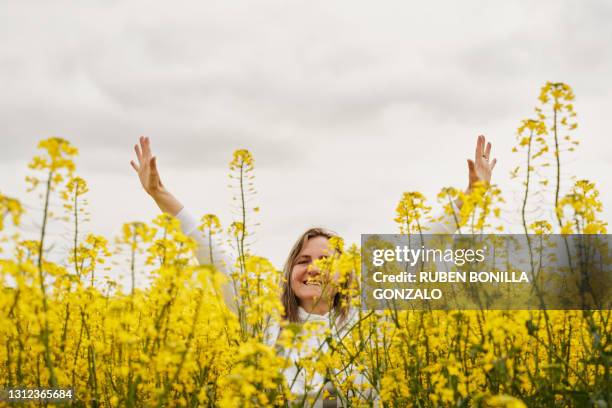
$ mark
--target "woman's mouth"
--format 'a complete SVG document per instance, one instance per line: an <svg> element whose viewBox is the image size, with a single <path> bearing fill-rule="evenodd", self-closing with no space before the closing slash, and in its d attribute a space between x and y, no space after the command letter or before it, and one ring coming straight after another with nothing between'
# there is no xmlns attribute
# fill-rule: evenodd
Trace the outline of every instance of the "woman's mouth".
<svg viewBox="0 0 612 408"><path fill-rule="evenodd" d="M303 284L308 286L312 286L321 287L322 285L320 280L314 279L308 279L304 281L303 280Z"/></svg>

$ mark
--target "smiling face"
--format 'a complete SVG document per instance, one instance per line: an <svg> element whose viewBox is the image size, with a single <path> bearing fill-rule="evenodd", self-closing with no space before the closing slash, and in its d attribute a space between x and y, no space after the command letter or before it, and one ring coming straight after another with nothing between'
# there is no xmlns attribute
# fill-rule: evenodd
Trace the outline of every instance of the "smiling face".
<svg viewBox="0 0 612 408"><path fill-rule="evenodd" d="M329 311L330 300L336 292L335 279L329 279L328 274L322 273L314 262L329 257L331 252L328 239L323 236L317 236L307 240L296 258L291 271L290 285L293 292L298 299L300 306L310 313L323 314Z"/></svg>

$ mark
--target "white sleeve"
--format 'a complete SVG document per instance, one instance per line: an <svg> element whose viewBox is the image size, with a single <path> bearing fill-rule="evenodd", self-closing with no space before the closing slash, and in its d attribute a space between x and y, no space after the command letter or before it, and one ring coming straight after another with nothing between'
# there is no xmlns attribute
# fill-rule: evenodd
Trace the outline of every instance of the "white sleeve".
<svg viewBox="0 0 612 408"><path fill-rule="evenodd" d="M236 302L230 276L234 263L229 249L224 247L223 243L219 240L212 245L212 251L207 237L204 236L203 232L198 229L198 221L184 206L175 217L180 221L180 226L183 233L196 241L197 245L195 252L196 259L200 265L209 265L213 264L217 270L227 276L228 281L223 287L223 297L226 304L231 310L236 310ZM213 259L211 260L211 254Z"/></svg>
<svg viewBox="0 0 612 408"><path fill-rule="evenodd" d="M194 239L197 243L197 247L195 253L196 257L200 265L213 264L220 271L226 275L230 275L232 263L228 251L222 247L222 242L214 242L212 250L212 263L211 260L211 249L207 238L198 228L198 223L196 218L187 210L184 208L175 216L181 222L181 229L184 234Z"/></svg>
<svg viewBox="0 0 612 408"><path fill-rule="evenodd" d="M455 234L458 228L457 226L457 222L459 215L459 210L455 204L453 200L451 203L454 213L455 214L449 214L444 211L433 219L441 219L438 221L432 222L428 222L424 223L423 234Z"/></svg>

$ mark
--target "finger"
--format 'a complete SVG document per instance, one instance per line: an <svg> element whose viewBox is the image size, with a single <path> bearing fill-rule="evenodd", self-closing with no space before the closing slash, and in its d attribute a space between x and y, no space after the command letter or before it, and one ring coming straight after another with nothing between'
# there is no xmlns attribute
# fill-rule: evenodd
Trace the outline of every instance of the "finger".
<svg viewBox="0 0 612 408"><path fill-rule="evenodd" d="M481 159L483 154L484 148L484 136L479 134L476 149L475 162Z"/></svg>
<svg viewBox="0 0 612 408"><path fill-rule="evenodd" d="M485 146L485 137L484 135L480 135L479 152L478 158L481 159L483 158Z"/></svg>
<svg viewBox="0 0 612 408"><path fill-rule="evenodd" d="M139 143L138 147L140 154L141 164L146 164L147 160L146 154L144 146L144 138L145 137L141 136L139 138Z"/></svg>
<svg viewBox="0 0 612 408"><path fill-rule="evenodd" d="M133 162L135 161L130 161L131 166L133 167L136 172L140 171L139 170L138 166Z"/></svg>
<svg viewBox="0 0 612 408"><path fill-rule="evenodd" d="M150 159L152 155L150 145L150 141L148 137L144 137L143 146L143 151L146 155L146 159Z"/></svg>
<svg viewBox="0 0 612 408"><path fill-rule="evenodd" d="M486 159L489 159L490 155L491 147L491 143L489 142L486 147L485 152L484 154Z"/></svg>
<svg viewBox="0 0 612 408"><path fill-rule="evenodd" d="M479 156L479 152L480 138L481 140L480 134L477 138L477 141L475 151L475 160L477 160Z"/></svg>
<svg viewBox="0 0 612 408"><path fill-rule="evenodd" d="M492 163L491 161L491 165L490 169L493 170L493 167L494 169L496 162L497 164L497 159L493 159Z"/></svg>
<svg viewBox="0 0 612 408"><path fill-rule="evenodd" d="M142 164L142 154L139 146L137 145L135 145L134 148L139 164Z"/></svg>
<svg viewBox="0 0 612 408"><path fill-rule="evenodd" d="M149 159L149 158L147 155L147 151L145 145L145 139L142 135L139 139L139 148L141 152L141 156L143 161L143 163L147 163Z"/></svg>

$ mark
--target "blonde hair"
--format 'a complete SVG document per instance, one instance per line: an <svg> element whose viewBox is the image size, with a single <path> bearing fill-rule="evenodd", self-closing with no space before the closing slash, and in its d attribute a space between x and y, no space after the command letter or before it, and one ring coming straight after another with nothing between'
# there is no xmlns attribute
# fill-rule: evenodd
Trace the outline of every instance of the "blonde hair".
<svg viewBox="0 0 612 408"><path fill-rule="evenodd" d="M318 227L307 229L296 241L291 250L283 268L284 276L281 299L284 309L283 318L291 322L296 323L300 322L298 310L299 304L299 300L291 287L291 276L293 268L300 253L308 241L313 238L322 237L329 239L333 237L339 237L336 233L327 229ZM348 309L350 304L348 291L337 291L333 299L330 312L336 313L340 316L341 320L345 319L348 313ZM349 286L350 278L343 285ZM341 250L335 249L339 252Z"/></svg>

